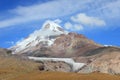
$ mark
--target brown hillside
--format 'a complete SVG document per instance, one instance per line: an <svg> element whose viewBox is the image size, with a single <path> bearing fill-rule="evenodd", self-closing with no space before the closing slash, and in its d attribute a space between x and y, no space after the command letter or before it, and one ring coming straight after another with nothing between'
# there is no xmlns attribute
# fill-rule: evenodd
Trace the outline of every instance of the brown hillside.
<svg viewBox="0 0 120 80"><path fill-rule="evenodd" d="M18 75L22 75L29 72L33 71L37 71L38 69L38 67L40 64L30 61L26 60L23 60L17 59L13 57L7 57L9 56L5 57L1 57L0 55L0 80L7 80L11 78L17 77Z"/></svg>
<svg viewBox="0 0 120 80"><path fill-rule="evenodd" d="M84 74L74 73L70 73L56 72L31 72L31 73L23 75L20 76L13 79L9 79L12 80L120 80L120 76L114 75L102 74L98 73Z"/></svg>

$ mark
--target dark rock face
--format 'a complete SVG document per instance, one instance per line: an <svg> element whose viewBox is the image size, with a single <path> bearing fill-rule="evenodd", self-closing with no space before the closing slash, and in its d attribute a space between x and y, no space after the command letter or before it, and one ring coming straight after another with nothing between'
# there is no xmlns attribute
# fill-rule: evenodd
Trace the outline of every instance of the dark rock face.
<svg viewBox="0 0 120 80"><path fill-rule="evenodd" d="M7 49L0 48L0 56L5 56L13 54L12 53L12 51Z"/></svg>
<svg viewBox="0 0 120 80"><path fill-rule="evenodd" d="M43 62L38 62L43 64L39 67L40 72L41 71L59 71L62 72L60 71L65 72L71 72L72 70L71 66L68 64L64 62L58 61L57 62L53 61L45 61Z"/></svg>

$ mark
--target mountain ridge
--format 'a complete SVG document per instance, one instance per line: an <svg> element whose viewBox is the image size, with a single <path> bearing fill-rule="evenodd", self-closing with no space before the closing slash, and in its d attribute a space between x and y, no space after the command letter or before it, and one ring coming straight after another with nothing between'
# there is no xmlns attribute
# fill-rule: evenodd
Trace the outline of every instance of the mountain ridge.
<svg viewBox="0 0 120 80"><path fill-rule="evenodd" d="M84 35L71 32L65 31L61 26L56 23L52 21L46 21L43 25L41 29L36 31L29 35L29 37L28 37L22 41L18 43L10 49L13 51L13 54L22 54L26 55L25 54L30 56L34 56L47 55L53 57L73 57L83 55L81 54L88 50L98 48L96 47L100 47L102 46L98 44L91 40L86 38ZM86 50L84 49L89 48ZM76 54L79 53L78 55Z"/></svg>

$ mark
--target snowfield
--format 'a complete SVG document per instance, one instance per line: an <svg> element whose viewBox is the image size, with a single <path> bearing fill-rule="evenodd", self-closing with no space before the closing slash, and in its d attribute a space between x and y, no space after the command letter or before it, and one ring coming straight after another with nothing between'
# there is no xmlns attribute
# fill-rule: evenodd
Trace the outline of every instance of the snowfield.
<svg viewBox="0 0 120 80"><path fill-rule="evenodd" d="M72 58L53 58L39 57L28 57L28 58L33 60L36 61L62 61L70 65L71 67L72 65L72 71L74 71L74 72L79 70L80 69L87 64L83 63L79 63L75 62Z"/></svg>

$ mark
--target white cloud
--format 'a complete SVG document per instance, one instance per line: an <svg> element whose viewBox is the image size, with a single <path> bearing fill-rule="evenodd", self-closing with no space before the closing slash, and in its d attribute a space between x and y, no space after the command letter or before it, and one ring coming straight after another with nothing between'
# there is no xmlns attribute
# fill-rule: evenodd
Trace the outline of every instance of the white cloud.
<svg viewBox="0 0 120 80"><path fill-rule="evenodd" d="M120 20L120 14L119 16L120 10L120 0L98 0L93 3L94 8L95 6L96 8L89 11L89 12L93 12L90 14L94 14L104 18L106 18L110 20L111 19L117 18L118 19L119 18Z"/></svg>
<svg viewBox="0 0 120 80"><path fill-rule="evenodd" d="M99 26L103 26L106 25L105 21L100 19L96 17L87 16L85 13L80 13L76 15L71 17L70 20L71 20L71 24L70 22L66 22L64 25L64 28L68 30L76 31L83 30L87 27L87 29L92 26L96 26L94 28ZM84 26L87 25L86 27Z"/></svg>
<svg viewBox="0 0 120 80"><path fill-rule="evenodd" d="M75 31L83 30L83 26L79 24L73 24L69 22L67 22L64 24L64 28L68 30Z"/></svg>
<svg viewBox="0 0 120 80"><path fill-rule="evenodd" d="M81 13L79 14L75 15L77 16L72 16L71 19L73 22L85 25L92 26L104 26L105 25L105 21L100 19L96 17L87 16L85 13Z"/></svg>
<svg viewBox="0 0 120 80"><path fill-rule="evenodd" d="M23 23L37 20L44 19L53 18L57 18L63 16L65 16L76 12L81 8L79 7L83 8L87 7L82 5L84 5L90 2L89 1L89 0L84 1L76 0L77 1L71 0L57 0L53 1L50 1L45 3L33 5L24 7L25 6L19 6L16 8L12 10L9 10L9 12L13 14L15 16L17 16L10 19L8 19L1 21L0 22L0 28L5 27L11 26L14 25Z"/></svg>
<svg viewBox="0 0 120 80"><path fill-rule="evenodd" d="M70 22L66 22L64 25L64 28L68 30L70 30L73 26Z"/></svg>
<svg viewBox="0 0 120 80"><path fill-rule="evenodd" d="M103 18L118 18L120 17L119 12L120 14L120 0L96 0L98 1L94 0L53 0L55 1L51 1L44 3L37 4L29 6L19 6L14 9L8 11L10 12L5 14L5 15L10 14L11 16L11 18L0 20L0 28L5 27L6 27L19 24L28 22L38 20L52 18L58 18L66 16L79 12L84 12L90 14L92 14L92 16L96 15ZM91 25L95 24L93 25L98 25L100 26L105 25L103 21L99 19L94 17L90 17L86 15L82 15L83 20L80 19L83 24ZM112 20L110 19L107 20L111 20L112 23ZM92 21L90 20L91 18L92 20ZM86 22L84 21L85 19L86 21ZM0 16L2 16L1 14Z"/></svg>
<svg viewBox="0 0 120 80"><path fill-rule="evenodd" d="M0 21L0 28L6 27L14 25L21 23L23 23L29 20L32 20L29 18L22 18L19 17L15 18L6 20Z"/></svg>

